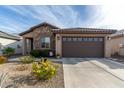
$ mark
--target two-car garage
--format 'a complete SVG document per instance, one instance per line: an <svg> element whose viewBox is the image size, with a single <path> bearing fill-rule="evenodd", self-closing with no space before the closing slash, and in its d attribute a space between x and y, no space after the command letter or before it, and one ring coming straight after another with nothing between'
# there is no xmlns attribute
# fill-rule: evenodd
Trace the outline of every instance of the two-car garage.
<svg viewBox="0 0 124 93"><path fill-rule="evenodd" d="M55 43L56 47L56 54L58 54L62 57L70 57L74 58L78 57L82 58L85 57L90 58L88 57L92 58L96 58L109 57L109 51L110 53L109 47L107 43L108 43L108 40L110 40L109 35L110 35L116 32L116 30L110 29L103 29L87 28L66 28L64 29L54 29L53 32L55 33L56 37L56 45Z"/></svg>
<svg viewBox="0 0 124 93"><path fill-rule="evenodd" d="M66 36L62 37L62 56L65 57L104 57L104 37L77 37L73 36L75 37L69 36Z"/></svg>

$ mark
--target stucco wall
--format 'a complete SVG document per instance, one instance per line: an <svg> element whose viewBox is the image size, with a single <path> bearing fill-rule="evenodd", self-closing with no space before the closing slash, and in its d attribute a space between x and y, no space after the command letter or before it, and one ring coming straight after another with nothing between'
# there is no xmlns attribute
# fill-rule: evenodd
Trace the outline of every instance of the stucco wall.
<svg viewBox="0 0 124 93"><path fill-rule="evenodd" d="M17 54L21 54L22 52L22 41L12 40L13 39L1 38L0 36L0 43L1 47L0 52L2 55L2 49L6 47L11 47L15 49L15 53ZM20 49L19 47L20 45Z"/></svg>
<svg viewBox="0 0 124 93"><path fill-rule="evenodd" d="M108 39L106 43L106 47L108 48L107 51L108 52L107 56L110 57L112 56L110 55L113 55L117 53L123 55L124 55L124 53L122 53L122 49L123 50L120 45L123 44L124 44L124 37L118 37L116 38Z"/></svg>
<svg viewBox="0 0 124 93"><path fill-rule="evenodd" d="M119 54L120 56L124 56L124 47L122 47L121 49L120 47Z"/></svg>
<svg viewBox="0 0 124 93"><path fill-rule="evenodd" d="M60 34L56 34L56 39L55 37L56 41L55 44L56 42L55 46L56 44L56 55L58 55L62 56L62 38Z"/></svg>

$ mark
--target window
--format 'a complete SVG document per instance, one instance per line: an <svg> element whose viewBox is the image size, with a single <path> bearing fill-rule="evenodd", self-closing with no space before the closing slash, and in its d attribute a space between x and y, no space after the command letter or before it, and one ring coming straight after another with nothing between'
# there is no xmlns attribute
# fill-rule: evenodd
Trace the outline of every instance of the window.
<svg viewBox="0 0 124 93"><path fill-rule="evenodd" d="M93 38L88 38L88 41L93 41Z"/></svg>
<svg viewBox="0 0 124 93"><path fill-rule="evenodd" d="M50 48L50 37L42 37L41 40L41 44L42 48Z"/></svg>
<svg viewBox="0 0 124 93"><path fill-rule="evenodd" d="M63 41L66 41L66 38L63 38Z"/></svg>
<svg viewBox="0 0 124 93"><path fill-rule="evenodd" d="M82 38L78 38L78 41L82 41Z"/></svg>
<svg viewBox="0 0 124 93"><path fill-rule="evenodd" d="M103 40L103 38L99 38L99 41L102 42Z"/></svg>
<svg viewBox="0 0 124 93"><path fill-rule="evenodd" d="M94 41L98 41L98 38L94 38Z"/></svg>
<svg viewBox="0 0 124 93"><path fill-rule="evenodd" d="M71 41L72 39L71 38L67 38L67 41Z"/></svg>
<svg viewBox="0 0 124 93"><path fill-rule="evenodd" d="M88 38L83 38L83 41L88 41Z"/></svg>
<svg viewBox="0 0 124 93"><path fill-rule="evenodd" d="M73 41L77 41L77 38L75 37L74 36Z"/></svg>

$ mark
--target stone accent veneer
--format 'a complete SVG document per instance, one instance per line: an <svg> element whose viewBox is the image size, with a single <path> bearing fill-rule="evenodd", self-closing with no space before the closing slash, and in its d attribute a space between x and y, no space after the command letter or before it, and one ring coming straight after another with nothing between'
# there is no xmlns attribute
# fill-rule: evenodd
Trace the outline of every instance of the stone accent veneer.
<svg viewBox="0 0 124 93"><path fill-rule="evenodd" d="M34 49L41 49L39 50L43 49L41 47L41 37L44 36L50 36L51 42L51 50L54 50L54 45L55 47L54 43L55 45L54 40L54 36L51 31L51 27L49 26L43 26L38 28L37 28L33 30L33 33L34 37L33 35L34 41Z"/></svg>

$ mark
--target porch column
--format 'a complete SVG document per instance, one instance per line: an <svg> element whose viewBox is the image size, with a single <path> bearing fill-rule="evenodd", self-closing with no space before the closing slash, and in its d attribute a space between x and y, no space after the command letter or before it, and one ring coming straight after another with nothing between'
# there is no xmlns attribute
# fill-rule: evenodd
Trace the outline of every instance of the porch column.
<svg viewBox="0 0 124 93"><path fill-rule="evenodd" d="M111 57L111 48L112 46L111 41L109 37L105 37L105 51L104 49L105 53L105 57L107 58Z"/></svg>
<svg viewBox="0 0 124 93"><path fill-rule="evenodd" d="M61 57L62 55L62 38L60 34L56 34L56 39L55 37L56 44L55 42L56 48L56 56L58 53Z"/></svg>
<svg viewBox="0 0 124 93"><path fill-rule="evenodd" d="M23 37L23 46L22 44L23 48L23 53L21 54L26 55L26 39L27 38Z"/></svg>

